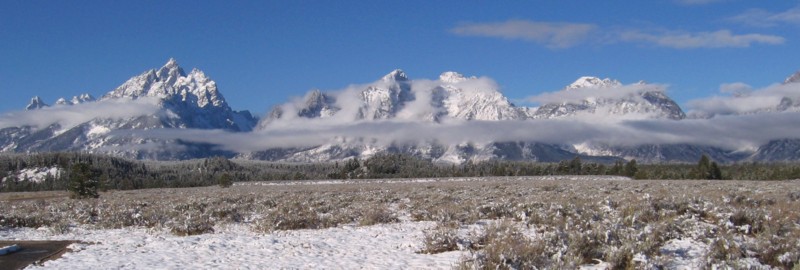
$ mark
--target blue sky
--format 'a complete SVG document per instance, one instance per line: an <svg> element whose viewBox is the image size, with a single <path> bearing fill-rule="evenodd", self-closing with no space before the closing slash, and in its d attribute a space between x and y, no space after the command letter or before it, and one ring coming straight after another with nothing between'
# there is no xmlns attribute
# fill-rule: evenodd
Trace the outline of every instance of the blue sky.
<svg viewBox="0 0 800 270"><path fill-rule="evenodd" d="M683 106L690 100L720 94L720 84L742 82L757 88L776 83L800 68L800 1L689 0L619 1L504 1L502 6L483 1L48 1L0 1L0 112L23 109L32 96L38 95L51 105L57 98L89 93L98 97L145 70L160 67L172 56L187 70L198 67L215 81L234 109L248 109L260 115L273 106L315 88L333 91L354 83L370 82L399 67L412 78L436 78L441 72L453 70L472 76L488 76L497 81L506 95L515 100L557 90L584 75L615 78L627 84L641 80L669 85L669 94Z"/></svg>

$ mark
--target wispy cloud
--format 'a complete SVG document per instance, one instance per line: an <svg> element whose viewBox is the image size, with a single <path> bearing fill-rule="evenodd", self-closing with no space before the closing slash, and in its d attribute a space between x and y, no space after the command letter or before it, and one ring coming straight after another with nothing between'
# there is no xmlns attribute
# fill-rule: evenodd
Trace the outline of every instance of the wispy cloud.
<svg viewBox="0 0 800 270"><path fill-rule="evenodd" d="M674 2L679 4L682 5L704 5L708 4L722 2L726 0L675 0Z"/></svg>
<svg viewBox="0 0 800 270"><path fill-rule="evenodd" d="M771 27L783 24L787 24L800 25L800 6L781 12L772 12L762 9L751 9L741 14L731 17L728 20L753 26L764 27Z"/></svg>
<svg viewBox="0 0 800 270"><path fill-rule="evenodd" d="M508 39L516 39L523 40L540 44L550 48L566 48L574 46L586 39L597 26L592 24L576 23L544 22L540 22L524 20L509 20L509 21L493 23L465 23L452 29L451 32L457 35L465 36L492 37Z"/></svg>
<svg viewBox="0 0 800 270"><path fill-rule="evenodd" d="M451 33L462 36L485 37L527 41L545 46L552 49L560 49L573 47L589 42L610 44L619 43L638 43L677 49L716 48L746 48L757 44L770 45L780 45L785 43L785 38L781 36L757 33L738 34L726 29L711 31L692 32L677 30L657 30L651 31L639 29L602 28L593 24L558 22L540 22L524 20L510 20L503 22L479 23L465 23L449 30ZM779 16L784 21L797 20L800 24L800 8L795 14L788 12Z"/></svg>
<svg viewBox="0 0 800 270"><path fill-rule="evenodd" d="M749 34L735 34L728 30L720 30L712 32L694 32L674 31L646 32L638 30L622 31L619 35L620 41L629 42L636 42L650 44L658 46L679 49L710 48L742 48L749 47L754 44L758 44L779 45L784 43L785 39L779 36L753 33Z"/></svg>

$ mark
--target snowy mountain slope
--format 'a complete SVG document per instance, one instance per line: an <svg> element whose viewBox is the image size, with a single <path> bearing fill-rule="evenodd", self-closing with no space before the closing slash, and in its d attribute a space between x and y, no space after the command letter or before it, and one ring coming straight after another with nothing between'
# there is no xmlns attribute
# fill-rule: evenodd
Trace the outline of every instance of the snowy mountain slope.
<svg viewBox="0 0 800 270"><path fill-rule="evenodd" d="M623 158L628 160L635 159L639 162L648 163L692 163L698 161L702 155L707 155L713 160L724 163L728 163L740 161L747 159L752 153L732 151L710 146L683 144L649 144L634 146L611 146L603 144L590 145L585 144L575 146L574 151L582 154L594 156L613 156Z"/></svg>
<svg viewBox="0 0 800 270"><path fill-rule="evenodd" d="M287 104L275 108L258 129L270 129L269 122L283 119L290 122L293 116L324 121L340 113L348 111L347 106L357 106L361 114L367 108L382 108L365 111L380 112L377 117L347 117L343 123L397 119L408 121L440 122L446 119L465 121L541 121L540 119L568 119L587 116L600 117L606 120L653 118L659 119L680 120L686 117L682 109L658 87L640 82L632 85L622 85L619 81L594 77L582 77L561 90L576 99L555 103L548 103L536 108L516 107L490 83L486 83L475 77L467 77L455 72L444 72L435 80L411 80L401 71L395 70L377 81L354 91L327 93L315 90L306 95L303 103ZM579 156L586 160L613 162L616 156L648 162L693 162L703 154L709 154L724 162L740 160L747 156L713 147L682 145L646 145L634 147L613 147L601 144L594 145L589 143L569 146L555 145L531 141L444 144L439 142L419 142L413 145L385 145L352 138L348 140L333 140L328 143L309 148L272 150L246 154L242 157L287 161L315 162L346 159L352 157L365 158L379 152L399 152L437 161L456 163L497 159L554 162ZM339 100L357 100L356 105ZM290 118L285 114L290 111Z"/></svg>
<svg viewBox="0 0 800 270"><path fill-rule="evenodd" d="M416 121L437 122L446 119L494 121L520 119L525 118L520 109L515 107L497 88L494 84L475 77L467 77L455 72L443 72L438 80L412 80L400 69L391 72L374 82L359 88L327 93L316 90L311 91L299 102L289 103L277 106L262 120L257 129L267 129L272 122L283 120L290 120L296 117L311 119L334 118L329 121L349 122L362 121L375 121L392 119L408 121Z"/></svg>
<svg viewBox="0 0 800 270"><path fill-rule="evenodd" d="M624 87L619 81L586 76L580 78L566 87L561 91L583 91L585 98L578 100L543 104L530 116L535 119L548 119L564 117L572 117L582 114L589 114L615 116L632 115L640 115L651 118L665 118L677 120L687 117L679 105L659 89L650 87L641 82L631 86Z"/></svg>
<svg viewBox="0 0 800 270"><path fill-rule="evenodd" d="M51 123L43 122L36 124L7 127L0 129L0 147L3 151L12 152L85 151L111 154L133 158L184 159L221 154L210 146L171 139L146 138L136 135L138 131L168 129L221 129L233 132L250 131L257 121L248 111L233 111L217 88L216 83L199 70L195 69L187 75L174 59L170 59L162 68L147 71L130 79L98 100L87 94L73 97L70 101L60 98L54 107L48 107L38 96L31 100L28 110L43 110L39 116L47 117L53 115ZM222 153L228 156L232 153Z"/></svg>
<svg viewBox="0 0 800 270"><path fill-rule="evenodd" d="M455 72L445 72L440 75L439 80L442 84L437 88L435 88L433 104L439 108L443 108L446 116L457 119L466 120L500 121L505 120L514 120L523 119L524 117L520 110L513 104L501 93L495 89L491 88L474 88L467 84L472 80L479 80L474 77L467 78L460 74Z"/></svg>
<svg viewBox="0 0 800 270"><path fill-rule="evenodd" d="M782 139L780 140L773 140L759 147L757 151L750 157L750 160L759 161L778 162L795 161L800 160L800 139Z"/></svg>
<svg viewBox="0 0 800 270"><path fill-rule="evenodd" d="M795 73L786 78L783 83L786 84L792 83L796 83L800 82L800 71L799 71Z"/></svg>

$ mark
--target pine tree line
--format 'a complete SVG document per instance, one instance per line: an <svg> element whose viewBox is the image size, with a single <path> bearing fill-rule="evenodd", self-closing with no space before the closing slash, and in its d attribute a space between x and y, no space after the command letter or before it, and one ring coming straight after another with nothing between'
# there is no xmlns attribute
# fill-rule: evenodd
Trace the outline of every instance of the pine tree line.
<svg viewBox="0 0 800 270"><path fill-rule="evenodd" d="M114 189L120 190L149 188L211 186L234 181L261 181L318 179L460 177L503 176L586 175L619 175L639 179L714 179L771 180L800 179L800 163L747 163L720 165L703 155L697 164L638 164L635 160L625 161L619 160L613 164L585 163L578 157L556 163L542 163L523 161L507 161L493 160L481 162L469 161L461 165L441 164L403 154L379 154L365 160L355 158L340 162L307 164L281 163L227 159L220 157L196 160L165 162L129 160L109 156L77 153L43 153L39 154L22 154L0 155L0 191L68 190L71 184L70 177L82 173L93 180L99 190ZM46 175L38 182L18 178L17 174L25 168L47 168L58 167L62 173L55 175ZM85 168L74 164L85 164L89 173L83 173Z"/></svg>

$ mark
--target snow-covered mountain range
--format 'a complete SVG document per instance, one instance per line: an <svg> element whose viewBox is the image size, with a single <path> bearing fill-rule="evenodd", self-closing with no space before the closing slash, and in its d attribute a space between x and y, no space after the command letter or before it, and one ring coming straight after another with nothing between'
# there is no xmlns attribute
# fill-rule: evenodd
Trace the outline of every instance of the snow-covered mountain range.
<svg viewBox="0 0 800 270"><path fill-rule="evenodd" d="M248 111L232 111L214 82L196 68L187 75L174 59L170 59L162 68L149 70L132 78L96 101L89 93L76 96L69 101L64 98L58 99L53 106L49 106L38 97L34 97L25 110L34 111L37 124L24 124L0 129L0 147L5 152L79 151L105 153L132 158L175 159L191 158L213 154L205 145L177 140L135 135L137 131L183 129L220 129L235 132L249 132L257 121ZM59 121L45 122L37 121L55 114L65 114L65 118L53 117Z"/></svg>
<svg viewBox="0 0 800 270"><path fill-rule="evenodd" d="M554 162L579 156L585 160L608 162L621 159L636 159L641 162L695 162L703 153L720 162L800 160L800 137L776 137L748 147L730 147L731 143L687 138L665 127L701 126L723 115L749 115L800 111L800 93L794 94L800 81L800 72L789 77L781 85L748 95L717 99L698 105L713 109L688 114L668 96L664 86L642 82L627 84L609 78L581 77L561 90L516 101L530 106L516 105L499 91L498 85L490 78L466 76L452 71L444 72L436 79L410 79L403 70L395 70L373 82L335 91L312 90L301 98L276 106L259 121L247 111L233 111L217 87L216 83L197 68L186 74L173 58L162 67L146 71L129 79L98 99L86 94L57 99L51 106L38 97L34 97L24 111L9 113L0 119L0 148L4 152L82 151L145 159L186 159L220 155L243 158L301 162L322 162L358 157L365 158L380 152L405 153L436 161L454 163L498 159ZM737 106L749 97L765 101L758 106ZM293 137L292 143L281 144L288 137ZM306 137L313 138L305 142L296 142Z"/></svg>

